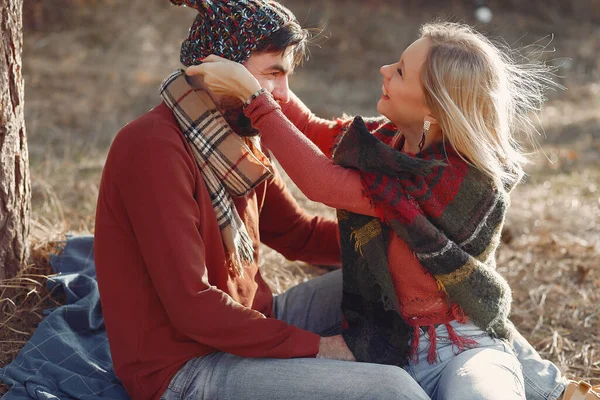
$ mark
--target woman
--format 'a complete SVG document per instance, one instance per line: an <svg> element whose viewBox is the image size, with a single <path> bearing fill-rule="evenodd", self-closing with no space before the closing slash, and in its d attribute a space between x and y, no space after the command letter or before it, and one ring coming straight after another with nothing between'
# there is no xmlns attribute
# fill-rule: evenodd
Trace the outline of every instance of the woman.
<svg viewBox="0 0 600 400"><path fill-rule="evenodd" d="M344 276L344 339L356 360L404 366L432 398L448 399L453 398L524 398L523 379L518 361L510 348L510 290L505 280L495 272L495 254L511 191L521 178L525 159L510 135L518 122L527 122L527 112L536 109L550 81L545 66L519 67L481 35L465 25L447 23L424 25L420 38L407 48L398 62L380 68L384 79L378 110L386 118L346 121L312 120L305 130L321 151L296 129L273 99L243 67L211 55L202 66L188 68L187 75L202 74L211 92L240 98L248 103L245 113L294 182L311 199L338 209Z"/></svg>

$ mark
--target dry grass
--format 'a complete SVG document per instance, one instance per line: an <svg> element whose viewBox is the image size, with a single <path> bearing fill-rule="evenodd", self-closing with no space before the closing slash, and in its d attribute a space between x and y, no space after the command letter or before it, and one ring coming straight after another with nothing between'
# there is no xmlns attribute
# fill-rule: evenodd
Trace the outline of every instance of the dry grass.
<svg viewBox="0 0 600 400"><path fill-rule="evenodd" d="M600 381L600 361L597 347L600 342L600 321L597 304L600 300L600 275L597 270L600 248L597 238L597 228L586 235L580 228L591 225L591 221L577 221L578 215L574 215L574 220L565 220L564 210L576 207L582 209L581 217L598 215L599 204L598 197L584 193L590 189L576 180L579 178L599 182L600 170L569 177L552 178L522 189L514 195L521 200L529 200L526 207L514 207L509 218L509 230L499 254L500 271L508 278L514 292L514 304L512 319L521 331L544 357L552 359L561 369L570 375L582 377L596 382ZM562 198L553 194L557 186L568 195ZM557 201L572 202L568 204L553 204ZM577 224L578 230L572 229Z"/></svg>
<svg viewBox="0 0 600 400"><path fill-rule="evenodd" d="M156 89L162 78L178 66L178 47L194 15L191 11L168 6L166 0L103 1L58 0L60 7L31 0L26 17L24 72L26 80L26 119L31 160L34 230L30 265L18 278L0 283L0 366L11 361L42 319L42 309L57 304L44 287L50 273L47 256L67 231L93 232L95 205L101 171L109 144L120 127L157 103ZM576 8L597 2L561 2L557 0L536 0L528 3L489 1L495 16L492 24L482 28L506 39L507 43L528 44L554 33L556 53L547 55L559 66L560 80L570 91L553 94L542 117L547 137L539 139L546 156L538 155L526 182L515 191L499 258L499 268L513 286L515 300L513 318L520 330L544 356L556 362L565 373L600 383L598 292L600 288L600 170L600 58L599 27L593 23L599 15ZM292 79L292 87L317 114L327 117L347 112L373 115L380 92L378 66L393 61L416 34L417 25L441 14L472 23L471 2L455 1L423 8L418 1L408 0L403 5L384 0L307 2L291 0L285 2L298 16L312 24L327 20L326 35L331 37L313 50L311 59ZM289 262L265 247L262 262L263 273L276 293L324 271ZM294 194L309 212L333 215L331 210L308 201L290 182ZM553 22L556 10L560 10L560 23Z"/></svg>
<svg viewBox="0 0 600 400"><path fill-rule="evenodd" d="M64 239L60 231L51 231L46 228L42 229L36 226L30 240L31 244L30 262L15 278L0 280L0 365L4 366L14 359L21 348L27 341L43 318L44 311L50 307L55 307L61 304L60 296L51 294L46 287L46 281L52 279L52 269L49 263L50 254L55 254L60 251Z"/></svg>

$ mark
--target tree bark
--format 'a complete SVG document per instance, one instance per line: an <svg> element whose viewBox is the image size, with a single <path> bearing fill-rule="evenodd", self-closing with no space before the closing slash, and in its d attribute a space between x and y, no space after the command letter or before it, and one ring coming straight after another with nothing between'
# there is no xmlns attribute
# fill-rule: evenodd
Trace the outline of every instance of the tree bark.
<svg viewBox="0 0 600 400"><path fill-rule="evenodd" d="M24 84L22 74L22 12L23 0L0 0L0 168L0 280L13 277L24 267L28 256L28 238L30 221L31 203L29 167L24 118Z"/></svg>

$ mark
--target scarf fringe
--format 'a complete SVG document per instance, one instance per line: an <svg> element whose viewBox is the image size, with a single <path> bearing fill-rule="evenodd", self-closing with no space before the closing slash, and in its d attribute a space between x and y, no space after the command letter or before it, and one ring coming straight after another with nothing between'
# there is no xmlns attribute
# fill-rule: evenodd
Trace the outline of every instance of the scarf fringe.
<svg viewBox="0 0 600 400"><path fill-rule="evenodd" d="M244 269L252 264L254 260L254 244L247 233L240 232L240 234L236 235L234 239L234 243L235 247L232 251L228 252L228 256L229 272L232 277L244 277Z"/></svg>
<svg viewBox="0 0 600 400"><path fill-rule="evenodd" d="M466 337L458 335L452 326L448 323L445 325L454 348L455 345L458 351L454 354L458 354L468 349L474 348L478 346L478 342L476 340Z"/></svg>
<svg viewBox="0 0 600 400"><path fill-rule="evenodd" d="M416 364L418 364L418 357L420 337L420 332L421 330L419 326L414 326L413 333L413 337L411 342L410 357L415 363Z"/></svg>
<svg viewBox="0 0 600 400"><path fill-rule="evenodd" d="M437 350L437 340L436 329L434 325L429 325L428 333L430 342L429 347L428 356L428 360L429 364L433 364L436 360Z"/></svg>
<svg viewBox="0 0 600 400"><path fill-rule="evenodd" d="M454 354L459 354L466 350L478 347L479 343L475 340L468 337L462 336L457 333L450 323L444 323L454 350L455 348ZM435 325L432 324L426 325L429 342L427 360L429 364L433 364L438 360L437 343L437 335ZM419 352L421 333L421 326L414 326L413 331L413 336L411 341L410 358L415 364L419 364Z"/></svg>

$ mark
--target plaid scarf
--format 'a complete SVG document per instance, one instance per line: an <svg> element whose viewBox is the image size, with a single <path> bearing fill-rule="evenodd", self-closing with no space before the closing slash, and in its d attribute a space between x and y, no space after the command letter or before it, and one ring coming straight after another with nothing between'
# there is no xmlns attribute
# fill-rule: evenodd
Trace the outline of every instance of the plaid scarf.
<svg viewBox="0 0 600 400"><path fill-rule="evenodd" d="M401 318L400 307L388 268L387 251L387 233L391 229L405 242L454 303L478 326L492 336L509 339L510 335L508 316L512 299L508 283L495 271L495 251L500 241L501 230L509 201L508 192L511 188L497 188L487 176L467 163L451 148L439 143L431 146L414 157L395 150L389 144L393 143L396 131L383 126L373 133L360 117L356 117L338 144L333 159L335 164L360 170L364 193L377 209L380 219L337 210L341 237L344 288L342 305L345 321L344 338L358 361L398 365L405 364L409 350L410 326Z"/></svg>
<svg viewBox="0 0 600 400"><path fill-rule="evenodd" d="M243 268L254 261L254 246L232 200L232 196L239 197L247 194L264 180L272 176L272 166L266 155L261 151L258 137L240 137L234 132L205 91L193 88L188 84L183 70L176 70L161 84L160 94L165 103L172 111L180 128L191 148L209 192L212 204L216 214L224 245L228 253L230 273L243 276Z"/></svg>

